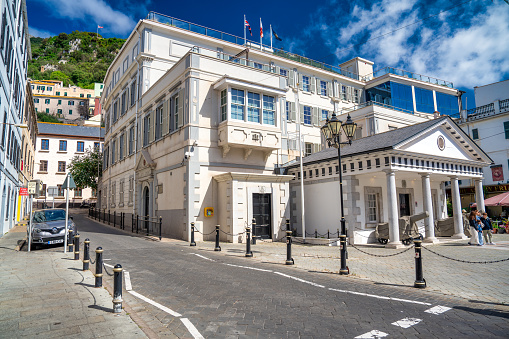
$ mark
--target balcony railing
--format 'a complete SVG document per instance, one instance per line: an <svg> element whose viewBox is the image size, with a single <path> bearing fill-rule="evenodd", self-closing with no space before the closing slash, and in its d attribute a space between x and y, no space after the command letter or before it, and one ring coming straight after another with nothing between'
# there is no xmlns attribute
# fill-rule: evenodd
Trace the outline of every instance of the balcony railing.
<svg viewBox="0 0 509 339"><path fill-rule="evenodd" d="M348 108L342 108L340 115L341 114L342 114L350 112L361 109L362 108L370 106L377 106L386 108L411 114L414 114L414 111L400 108L386 104L377 102L375 101L367 101L367 102Z"/></svg>
<svg viewBox="0 0 509 339"><path fill-rule="evenodd" d="M401 76L430 83L439 85L451 88L453 88L453 83L448 81L442 80L436 78L423 75L412 72L407 71L391 67L385 67L378 70L362 78L363 81L369 81L375 78L382 76L386 74L392 74Z"/></svg>
<svg viewBox="0 0 509 339"><path fill-rule="evenodd" d="M508 110L509 110L509 97L508 99L500 100L499 103L499 107L500 111L505 110L503 111Z"/></svg>
<svg viewBox="0 0 509 339"><path fill-rule="evenodd" d="M469 118L481 115L494 113L495 111L494 107L494 103L491 103L486 105L477 107L472 109L467 110L467 117Z"/></svg>

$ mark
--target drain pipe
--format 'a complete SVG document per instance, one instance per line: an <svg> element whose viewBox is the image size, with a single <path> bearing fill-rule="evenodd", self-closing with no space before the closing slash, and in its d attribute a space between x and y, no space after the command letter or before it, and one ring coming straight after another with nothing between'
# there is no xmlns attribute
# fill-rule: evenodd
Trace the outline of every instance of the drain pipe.
<svg viewBox="0 0 509 339"><path fill-rule="evenodd" d="M135 160L135 167L137 162L138 146L138 115L139 111L140 91L140 65L136 56L135 60L138 66L137 78L136 101L135 128L135 136L134 140L135 144L134 146ZM134 169L133 184L133 215L135 215L136 209L136 168ZM141 50L141 36L137 28L135 30L139 37L138 46L139 54Z"/></svg>

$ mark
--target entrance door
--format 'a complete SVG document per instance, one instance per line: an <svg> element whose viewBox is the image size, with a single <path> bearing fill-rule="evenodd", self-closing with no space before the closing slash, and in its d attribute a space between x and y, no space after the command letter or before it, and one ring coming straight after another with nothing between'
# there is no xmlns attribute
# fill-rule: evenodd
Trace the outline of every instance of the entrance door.
<svg viewBox="0 0 509 339"><path fill-rule="evenodd" d="M260 236L263 238L271 238L272 231L271 222L271 194L265 194L253 193L253 217L256 221L256 226L253 231L253 235Z"/></svg>
<svg viewBox="0 0 509 339"><path fill-rule="evenodd" d="M410 194L399 194L399 204L400 202L399 211L400 217L403 216L410 216Z"/></svg>
<svg viewBox="0 0 509 339"><path fill-rule="evenodd" d="M149 220L148 218L150 214L149 209L149 191L148 187L145 187L144 192L143 198L144 198L144 212L143 216L145 217L145 228L148 229L149 224L148 220Z"/></svg>

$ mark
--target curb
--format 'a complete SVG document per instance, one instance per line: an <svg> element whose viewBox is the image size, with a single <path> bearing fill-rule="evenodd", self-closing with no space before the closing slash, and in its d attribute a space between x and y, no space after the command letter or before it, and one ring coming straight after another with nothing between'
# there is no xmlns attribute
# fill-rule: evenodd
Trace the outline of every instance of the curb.
<svg viewBox="0 0 509 339"><path fill-rule="evenodd" d="M19 252L23 247L27 241L27 240L26 236L25 238L23 238L19 244L15 247L15 251L18 251Z"/></svg>

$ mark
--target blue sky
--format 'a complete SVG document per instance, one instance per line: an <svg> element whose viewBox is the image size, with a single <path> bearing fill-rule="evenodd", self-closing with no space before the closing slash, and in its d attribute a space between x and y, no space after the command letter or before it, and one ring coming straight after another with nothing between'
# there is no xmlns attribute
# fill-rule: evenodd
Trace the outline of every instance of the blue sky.
<svg viewBox="0 0 509 339"><path fill-rule="evenodd" d="M150 10L243 37L243 15L245 14L253 30L253 40L259 39L259 21L261 16L265 32L264 43L269 43L269 23L283 40L277 46L307 57L335 65L356 56L362 57L375 62L375 69L387 66L395 67L453 82L456 88L467 90L468 108L474 107L473 87L509 79L509 5L503 0L381 0L377 1L361 0L336 0L312 2L297 0L291 2L281 1L253 1L221 3L213 1L193 0L191 7L188 2L160 0L28 0L27 5L30 34L45 37L63 32L69 33L75 30L96 31L97 25L104 26L99 32L105 37L127 37L139 19L144 18Z"/></svg>

